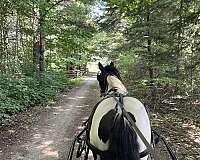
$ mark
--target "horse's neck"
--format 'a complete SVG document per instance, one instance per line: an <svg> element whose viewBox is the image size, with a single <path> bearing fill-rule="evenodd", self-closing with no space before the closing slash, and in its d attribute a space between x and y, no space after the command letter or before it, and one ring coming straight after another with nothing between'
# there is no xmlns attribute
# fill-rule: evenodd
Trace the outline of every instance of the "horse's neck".
<svg viewBox="0 0 200 160"><path fill-rule="evenodd" d="M114 88L118 89L117 90L117 92L122 93L120 94L126 95L128 92L126 88L119 79L114 76L108 76L107 79L109 86L108 87L109 89Z"/></svg>

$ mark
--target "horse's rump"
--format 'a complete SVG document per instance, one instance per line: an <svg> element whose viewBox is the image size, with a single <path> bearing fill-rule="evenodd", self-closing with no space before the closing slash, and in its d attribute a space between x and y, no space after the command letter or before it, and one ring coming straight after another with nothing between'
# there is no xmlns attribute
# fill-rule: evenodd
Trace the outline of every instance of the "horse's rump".
<svg viewBox="0 0 200 160"><path fill-rule="evenodd" d="M91 116L89 120L89 132L88 130L89 143L96 147L98 150L103 151L108 151L109 147L109 140L110 134L112 130L116 116L116 112L115 109L117 104L116 99L115 101L113 97L109 97L99 102L94 109ZM124 106L125 110L136 119L136 124L140 130L144 135L148 142L150 143L151 138L151 134L150 123L148 115L144 106L140 101L132 97L125 97L123 98ZM137 135L139 146L139 151L141 152L145 150L146 148L141 140Z"/></svg>

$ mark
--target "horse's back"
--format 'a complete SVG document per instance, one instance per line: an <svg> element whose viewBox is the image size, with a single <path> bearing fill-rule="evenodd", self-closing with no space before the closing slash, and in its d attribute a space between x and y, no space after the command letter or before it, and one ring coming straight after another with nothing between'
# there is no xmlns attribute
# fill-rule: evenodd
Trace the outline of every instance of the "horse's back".
<svg viewBox="0 0 200 160"><path fill-rule="evenodd" d="M110 111L115 109L115 108L117 104L116 100L112 97L110 97L103 100L103 101L98 104L92 117L91 125L90 130L90 143L97 147L98 149L103 151L108 150L108 140L106 143L102 141L103 140L99 138L99 127L101 122L104 118L106 114L110 114ZM131 97L124 97L123 99L124 107L127 112L132 114L135 118L136 122L136 124L140 130L144 135L147 140L150 144L151 136L151 132L150 123L148 115L144 106L138 99ZM140 148L140 152L144 151L146 148L142 141L138 137L138 141ZM111 129L112 127L112 123L113 123L110 119L107 123L107 124Z"/></svg>

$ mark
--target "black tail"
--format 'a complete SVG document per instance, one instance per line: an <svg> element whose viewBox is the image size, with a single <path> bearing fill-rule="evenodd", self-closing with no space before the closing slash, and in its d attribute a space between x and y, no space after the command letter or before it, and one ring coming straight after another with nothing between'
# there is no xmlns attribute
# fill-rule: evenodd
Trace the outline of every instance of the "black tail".
<svg viewBox="0 0 200 160"><path fill-rule="evenodd" d="M112 134L110 138L109 147L109 149L112 154L113 155L111 160L139 160L139 145L137 141L137 137L136 133L132 131L131 127L127 120L126 120L122 114L118 114L118 116L115 121L115 123L112 130Z"/></svg>

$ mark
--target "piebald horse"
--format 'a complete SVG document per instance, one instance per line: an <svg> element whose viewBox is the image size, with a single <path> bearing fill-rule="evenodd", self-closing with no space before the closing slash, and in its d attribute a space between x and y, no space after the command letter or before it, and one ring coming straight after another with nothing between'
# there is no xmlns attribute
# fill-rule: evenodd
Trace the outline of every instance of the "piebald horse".
<svg viewBox="0 0 200 160"><path fill-rule="evenodd" d="M129 122L123 114L121 108L117 106L117 102L113 97L108 95L112 92L123 95L123 100L124 108L126 111L135 122L137 126L144 136L149 143L151 143L151 132L150 121L148 115L144 106L140 101L135 98L126 96L128 92L126 88L123 84L120 75L113 62L110 63L110 64L104 67L101 63L97 64L99 65L100 73L96 76L100 87L101 95L105 95L108 96L98 103L94 110L90 119L90 123L89 127L88 134L89 143L92 149L94 160L148 160L148 154L141 157L140 153L147 149L146 147L140 138L137 133L132 130Z"/></svg>

